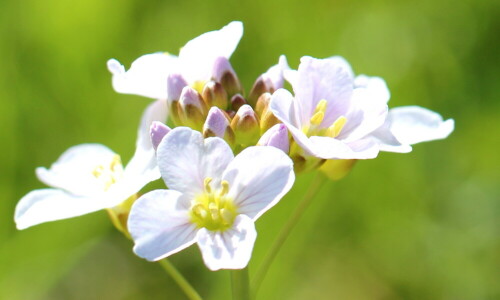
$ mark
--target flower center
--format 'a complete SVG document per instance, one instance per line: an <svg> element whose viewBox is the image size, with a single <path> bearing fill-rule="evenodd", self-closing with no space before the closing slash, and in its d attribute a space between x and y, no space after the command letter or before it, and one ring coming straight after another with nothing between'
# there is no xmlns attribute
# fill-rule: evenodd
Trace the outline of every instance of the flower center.
<svg viewBox="0 0 500 300"><path fill-rule="evenodd" d="M221 188L215 192L210 185L213 178L207 177L204 182L205 192L194 199L190 212L191 220L199 228L205 228L211 231L225 231L231 227L237 215L237 211L232 199L227 196L229 188L229 184L226 180L221 182Z"/></svg>
<svg viewBox="0 0 500 300"><path fill-rule="evenodd" d="M334 138L338 136L341 132L347 120L344 116L341 116L334 121L331 125L327 127L323 126L320 127L324 119L327 107L327 101L323 99L319 101L315 109L308 125L303 126L302 130L308 137L313 136L324 136Z"/></svg>
<svg viewBox="0 0 500 300"><path fill-rule="evenodd" d="M104 191L108 190L123 174L123 167L121 161L120 155L114 155L110 163L106 164L99 165L92 171L92 175L99 181L102 186Z"/></svg>

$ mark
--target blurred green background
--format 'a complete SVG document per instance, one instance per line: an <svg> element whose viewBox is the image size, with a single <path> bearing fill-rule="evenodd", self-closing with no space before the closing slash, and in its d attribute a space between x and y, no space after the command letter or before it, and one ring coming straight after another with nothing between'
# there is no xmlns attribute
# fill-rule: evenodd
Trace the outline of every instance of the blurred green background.
<svg viewBox="0 0 500 300"><path fill-rule="evenodd" d="M104 211L72 219L44 224L22 231L15 230L13 214L17 201L30 190L44 187L34 176L35 166L49 166L67 147L84 142L104 143L128 161L134 150L135 134L140 115L150 99L114 93L106 66L107 58L117 58L127 66L142 54L160 51L175 53L187 41L206 31L218 29L232 20L244 21L245 34L231 61L247 90L258 75L277 62L279 54L286 54L293 68L303 54L318 57L341 55L348 59L356 72L384 77L392 93L390 106L421 105L456 120L456 130L447 140L417 145L411 154L382 153L377 159L359 162L348 177L323 188L277 257L259 293L260 299L500 299L500 255L499 62L500 2L495 0L341 1L197 1L3 0L0 4L0 142L0 299L185 299L183 294L158 265L141 260L132 253L131 244L113 228ZM230 298L230 281L228 271L210 272L204 267L197 247L172 256L172 260L207 300ZM311 174L301 176L288 196L257 222L258 236L249 272L256 269L277 233L312 180Z"/></svg>

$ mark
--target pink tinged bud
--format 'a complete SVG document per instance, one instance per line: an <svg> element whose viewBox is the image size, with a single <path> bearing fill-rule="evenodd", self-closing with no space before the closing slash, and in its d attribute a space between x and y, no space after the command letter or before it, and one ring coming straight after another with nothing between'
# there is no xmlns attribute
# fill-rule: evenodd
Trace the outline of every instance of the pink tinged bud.
<svg viewBox="0 0 500 300"><path fill-rule="evenodd" d="M241 85L239 80L234 70L226 57L219 57L215 60L212 72L212 77L215 81L220 82L226 91L229 96L231 96L241 91Z"/></svg>
<svg viewBox="0 0 500 300"><path fill-rule="evenodd" d="M154 121L151 125L150 129L150 133L151 141L155 150L156 150L158 146L166 134L171 130L169 127L162 123L158 121Z"/></svg>
<svg viewBox="0 0 500 300"><path fill-rule="evenodd" d="M251 105L255 106L256 103L261 95L265 93L271 93L275 91L271 87L271 83L269 80L265 80L264 76L262 75L258 77L251 90L248 97L248 100Z"/></svg>
<svg viewBox="0 0 500 300"><path fill-rule="evenodd" d="M240 94L235 94L231 99L231 109L234 111L238 111L243 105L247 104L247 102L244 97Z"/></svg>
<svg viewBox="0 0 500 300"><path fill-rule="evenodd" d="M270 100L272 95L268 93L264 93L259 97L257 102L255 111L259 115L260 119L260 127L262 132L266 131L267 130L280 122L272 112L269 108Z"/></svg>
<svg viewBox="0 0 500 300"><path fill-rule="evenodd" d="M206 113L206 107L204 102L200 94L194 89L188 86L184 87L180 96L179 105L179 112L181 124L193 128L193 129L201 131L205 119Z"/></svg>
<svg viewBox="0 0 500 300"><path fill-rule="evenodd" d="M202 91L202 97L208 107L216 106L222 109L226 109L228 105L228 97L226 91L220 83L212 81L208 81L205 85Z"/></svg>
<svg viewBox="0 0 500 300"><path fill-rule="evenodd" d="M203 127L203 135L205 138L214 136L222 138L227 140L231 142L234 140L234 134L231 129L230 124L229 117L220 109L216 107L213 107L209 110L208 115Z"/></svg>
<svg viewBox="0 0 500 300"><path fill-rule="evenodd" d="M233 118L231 122L231 127L234 132L235 136L235 140L236 144L245 147L255 145L259 138L260 134L259 122L258 117L253 110L250 105L244 104L246 105L241 106Z"/></svg>
<svg viewBox="0 0 500 300"><path fill-rule="evenodd" d="M270 146L275 147L283 151L287 154L289 153L289 149L290 147L287 127L281 123L275 125L265 132L256 145L263 146Z"/></svg>
<svg viewBox="0 0 500 300"><path fill-rule="evenodd" d="M181 93L184 87L188 86L188 84L186 80L179 74L170 74L167 79L167 101L170 103L174 101L178 101L180 98Z"/></svg>

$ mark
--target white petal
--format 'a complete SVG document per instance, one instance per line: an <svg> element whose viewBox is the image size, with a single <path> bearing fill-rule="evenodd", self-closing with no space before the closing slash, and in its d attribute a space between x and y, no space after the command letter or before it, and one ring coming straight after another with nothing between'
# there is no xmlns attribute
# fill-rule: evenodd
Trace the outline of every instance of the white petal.
<svg viewBox="0 0 500 300"><path fill-rule="evenodd" d="M113 75L112 81L115 91L126 94L131 94L143 96L156 99L165 99L167 95L167 78L170 72L173 72L177 67L177 57L166 53L154 53L141 56L133 62L129 70L125 72L125 68L117 60L113 59L108 61L108 69Z"/></svg>
<svg viewBox="0 0 500 300"><path fill-rule="evenodd" d="M348 143L343 142L333 138L316 136L309 137L309 139L313 145L314 156L325 159L369 159L374 158L378 155L379 149L378 144L371 139L359 140Z"/></svg>
<svg viewBox="0 0 500 300"><path fill-rule="evenodd" d="M36 169L37 176L41 181L50 186L63 189L73 194L84 196L93 195L97 193L103 192L106 187L93 174L94 170L99 166L108 166L114 158L116 154L108 148L99 144L81 144L70 148L61 155L56 162L51 165L50 169L40 167Z"/></svg>
<svg viewBox="0 0 500 300"><path fill-rule="evenodd" d="M76 196L61 190L55 189L41 189L32 191L23 197L16 206L15 215L15 220L18 229L24 229L41 223L69 218L79 216L109 207L109 203L102 197L86 197Z"/></svg>
<svg viewBox="0 0 500 300"><path fill-rule="evenodd" d="M177 191L167 190L155 190L144 195L137 200L132 207L128 221L128 229L135 243L134 252L139 256L148 260L153 261L159 260L172 254L178 252L194 243L197 230L196 226L190 222L189 213L187 208L190 201Z"/></svg>
<svg viewBox="0 0 500 300"><path fill-rule="evenodd" d="M221 269L241 269L247 266L250 259L257 234L255 228L253 221L245 215L240 215L236 217L233 227L223 232L213 232L203 228L198 231L197 238L197 242L202 254L205 263L208 268L213 271Z"/></svg>
<svg viewBox="0 0 500 300"><path fill-rule="evenodd" d="M412 147L410 145L402 144L395 137L390 130L390 125L387 119L384 124L375 131L369 134L366 138L372 139L379 144L380 151L392 152L401 153L407 153L412 151Z"/></svg>
<svg viewBox="0 0 500 300"><path fill-rule="evenodd" d="M211 71L216 58L221 57L230 58L237 46L243 34L243 26L241 22L233 21L221 29L205 33L188 42L180 51L179 56L182 66L182 73L189 82L193 82L201 80L209 80Z"/></svg>
<svg viewBox="0 0 500 300"><path fill-rule="evenodd" d="M284 89L279 89L272 94L270 104L270 108L273 113L278 119L284 123L288 123L292 126L299 127L303 126L295 112L294 104L294 99L291 93Z"/></svg>
<svg viewBox="0 0 500 300"><path fill-rule="evenodd" d="M219 138L209 138L205 140L199 132L186 127L177 127L168 133L158 146L157 153L158 163L162 177L169 188L176 190L189 195L194 195L203 191L205 178L209 177L213 178L212 184L217 187L223 171L233 158L232 151L225 141Z"/></svg>
<svg viewBox="0 0 500 300"><path fill-rule="evenodd" d="M283 88L284 84L284 72L291 69L290 68L287 63L286 56L281 54L278 64L273 66L266 71L262 76L263 76L264 80L268 80L272 83L273 87L273 90L276 90L280 88Z"/></svg>
<svg viewBox="0 0 500 300"><path fill-rule="evenodd" d="M339 136L337 138L342 140L345 142L349 142L359 140L383 125L386 119L388 112L388 108L386 102L382 101L378 101L376 93L372 88L366 87L368 88L356 88L353 92L351 100L352 102L351 111L346 115L347 121Z"/></svg>
<svg viewBox="0 0 500 300"><path fill-rule="evenodd" d="M355 78L354 84L357 89L358 87L367 88L370 92L370 96L373 101L381 102L386 103L390 100L390 93L388 88L383 78L377 77L371 77L364 75L360 75Z"/></svg>
<svg viewBox="0 0 500 300"><path fill-rule="evenodd" d="M143 114L138 131L138 136L136 144L136 150L133 157L126 166L122 180L116 184L120 186L119 190L127 190L127 193L131 195L139 191L143 186L152 181L160 178L160 173L157 164L156 155L151 140L149 132L151 124L155 121L165 122L167 117L167 108L165 100L157 100L147 107Z"/></svg>
<svg viewBox="0 0 500 300"><path fill-rule="evenodd" d="M346 114L349 109L351 96L353 88L353 79L350 75L336 59L317 59L305 56L301 58L301 62L298 69L298 78L293 88L295 95L295 102L297 113L300 116L301 124L307 124L312 116L317 104L321 100L326 100L328 104L326 110L322 125L330 126L338 117Z"/></svg>
<svg viewBox="0 0 500 300"><path fill-rule="evenodd" d="M326 59L330 60L333 64L343 69L344 71L348 73L350 77L354 78L354 73L351 66L350 65L346 59L341 56L333 56Z"/></svg>
<svg viewBox="0 0 500 300"><path fill-rule="evenodd" d="M289 191L293 184L295 178L293 170L293 163L289 157L282 151L276 148L267 146L247 148L235 157L227 167L222 177L229 182L229 189L228 196L233 199L239 213L244 214L255 220L274 205Z"/></svg>
<svg viewBox="0 0 500 300"><path fill-rule="evenodd" d="M447 138L446 137L454 130L454 119L449 119L443 122L441 115L428 109L416 106L407 106L390 109L388 117L390 124L390 129L399 142L410 145L422 142Z"/></svg>

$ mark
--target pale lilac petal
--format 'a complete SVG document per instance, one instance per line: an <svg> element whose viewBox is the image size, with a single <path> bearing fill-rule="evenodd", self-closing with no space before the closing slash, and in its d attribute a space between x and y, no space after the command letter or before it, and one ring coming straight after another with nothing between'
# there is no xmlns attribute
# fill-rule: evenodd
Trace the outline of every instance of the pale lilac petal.
<svg viewBox="0 0 500 300"><path fill-rule="evenodd" d="M134 155L125 168L122 179L118 182L112 188L121 194L127 195L125 194L131 195L137 192L148 183L152 181L160 178L160 174L155 155L155 150L151 141L150 134L150 130L151 124L155 121L165 122L167 117L167 111L166 100L157 100L148 106L143 113L138 131L138 136L136 144L136 150Z"/></svg>
<svg viewBox="0 0 500 300"><path fill-rule="evenodd" d="M357 89L358 87L367 88L370 92L370 97L373 101L385 103L389 101L390 97L390 93L386 83L383 78L379 77L371 77L364 75L360 75L355 78L354 84Z"/></svg>
<svg viewBox="0 0 500 300"><path fill-rule="evenodd" d="M269 106L274 115L281 121L295 127L300 128L302 125L296 113L294 106L294 99L291 93L284 89L279 89L272 94L271 99Z"/></svg>
<svg viewBox="0 0 500 300"><path fill-rule="evenodd" d="M113 74L112 79L113 87L118 93L131 94L143 96L156 99L165 99L167 95L167 77L177 66L177 57L166 53L154 53L144 55L135 60L128 71L115 59L109 60L107 64L109 71Z"/></svg>
<svg viewBox="0 0 500 300"><path fill-rule="evenodd" d="M157 150L158 165L163 178L167 186L170 188L193 196L199 193L203 192L205 178L209 177L213 178L212 185L217 186L223 171L233 158L232 151L225 141L219 138L209 138L204 140L201 133L186 127L176 127L162 141Z"/></svg>
<svg viewBox="0 0 500 300"><path fill-rule="evenodd" d="M295 103L300 119L301 124L308 124L319 101L326 100L328 104L326 108L326 112L321 126L326 127L330 125L339 117L346 114L349 109L351 95L353 88L353 79L348 72L343 69L342 65L338 65L337 59L317 59L305 56L301 58L301 62L298 69L298 75L297 80L293 88L295 95Z"/></svg>
<svg viewBox="0 0 500 300"><path fill-rule="evenodd" d="M150 135L152 144L154 149L156 150L161 141L165 136L167 133L171 131L171 129L166 125L161 122L157 121L155 121L151 124L150 131Z"/></svg>
<svg viewBox="0 0 500 300"><path fill-rule="evenodd" d="M244 214L255 220L274 205L289 191L293 184L295 178L293 170L293 164L290 158L282 151L273 147L248 147L236 156L227 167L222 177L223 179L228 181L229 187L228 197L232 199L237 207L239 213Z"/></svg>
<svg viewBox="0 0 500 300"><path fill-rule="evenodd" d="M389 112L388 119L391 131L399 142L410 145L422 142L443 139L447 137L454 129L454 119L449 119L443 122L443 118L437 113L422 107L414 106L392 108Z"/></svg>
<svg viewBox="0 0 500 300"><path fill-rule="evenodd" d="M201 81L205 81L210 79L212 68L216 59L220 57L230 58L237 46L243 34L243 26L241 22L233 21L221 29L205 33L188 42L181 50L179 54L179 58L183 68L182 73L189 82Z"/></svg>
<svg viewBox="0 0 500 300"><path fill-rule="evenodd" d="M355 78L353 77L355 76L351 66L347 60L341 56L334 56L327 58L327 59L340 68L341 68L346 72L348 73L351 78Z"/></svg>
<svg viewBox="0 0 500 300"><path fill-rule="evenodd" d="M326 159L369 159L374 158L378 155L379 149L378 144L370 139L360 140L348 143L345 143L339 140L333 138L316 136L312 136L309 141L313 144L312 149L315 157Z"/></svg>
<svg viewBox="0 0 500 300"><path fill-rule="evenodd" d="M379 144L380 151L402 153L407 153L412 151L412 147L410 145L402 144L395 137L390 130L390 125L387 120L383 125L373 132L369 134L368 138L372 139Z"/></svg>
<svg viewBox="0 0 500 300"><path fill-rule="evenodd" d="M250 259L257 234L255 228L253 221L248 217L244 215L240 215L236 217L233 227L223 232L213 232L203 228L198 231L197 238L197 242L202 254L203 259L206 265L210 270L215 271L221 269L241 269L247 266Z"/></svg>
<svg viewBox="0 0 500 300"><path fill-rule="evenodd" d="M188 207L189 207L189 199L185 198L181 193L171 190L155 190L144 195L137 200L132 207L128 221L128 229L135 243L134 252L141 257L151 261L156 261L182 250L194 243L196 238L197 227L190 222Z"/></svg>
<svg viewBox="0 0 500 300"><path fill-rule="evenodd" d="M107 166L115 159L116 154L108 148L99 144L81 144L70 148L61 155L56 162L51 165L50 169L40 167L36 169L36 173L39 180L52 187L63 189L73 194L81 196L89 196L104 191L105 187L102 182L98 180L94 174L94 170L99 166Z"/></svg>
<svg viewBox="0 0 500 300"><path fill-rule="evenodd" d="M271 146L279 149L288 154L290 146L289 141L287 126L281 123L275 125L267 130L258 141L257 145L262 146Z"/></svg>
<svg viewBox="0 0 500 300"><path fill-rule="evenodd" d="M290 68L287 62L286 57L285 55L281 55L278 64L273 66L266 71L262 76L262 77L266 82L270 82L272 85L272 90L274 91L276 90L284 87L284 72L291 69Z"/></svg>
<svg viewBox="0 0 500 300"><path fill-rule="evenodd" d="M18 229L24 229L41 223L75 217L103 209L118 204L110 205L106 198L102 197L87 197L77 196L58 189L42 189L32 191L23 197L17 204L14 218Z"/></svg>

